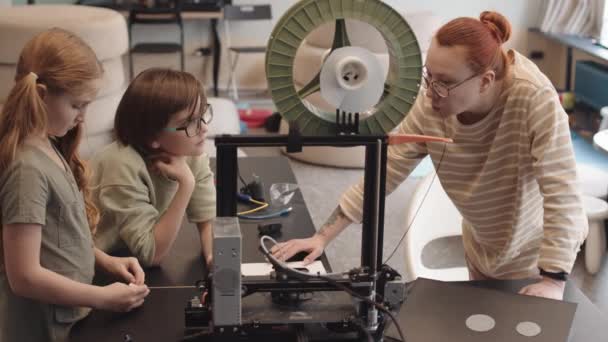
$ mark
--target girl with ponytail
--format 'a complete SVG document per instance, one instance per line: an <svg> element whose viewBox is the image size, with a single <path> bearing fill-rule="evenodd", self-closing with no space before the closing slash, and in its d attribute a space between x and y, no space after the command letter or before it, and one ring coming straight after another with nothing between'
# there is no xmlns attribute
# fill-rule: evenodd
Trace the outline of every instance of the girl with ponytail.
<svg viewBox="0 0 608 342"><path fill-rule="evenodd" d="M505 17L495 12L482 12L479 18L457 18L442 26L435 35L428 51L422 77L424 90L400 126L400 133L447 136L454 139L454 143L445 144L433 142L389 146L387 162L387 194L395 189L426 155L430 155L442 186L463 217L462 229L465 254L471 279L511 279L537 277L539 281L522 289L521 293L557 299L562 299L566 276L571 271L578 251L587 234L588 227L577 185L575 163L567 118L552 84L533 62L517 52L503 49L511 34L511 25ZM276 245L271 252L284 261L302 250L310 253L305 260L310 262L320 255L327 244L352 222L360 222L362 214L362 183L352 187L343 195L338 207L325 225L311 238L293 240Z"/></svg>
<svg viewBox="0 0 608 342"><path fill-rule="evenodd" d="M135 258L111 258L93 246L92 234L98 221L98 211L92 203L87 185L87 167L76 153L82 132L87 105L95 98L103 70L92 49L78 37L62 29L50 29L35 36L22 50L17 67L14 85L0 115L0 215L1 219L0 292L0 341L66 341L72 325L87 315L91 308L126 311L141 305L149 291L144 284L144 273ZM118 282L104 287L91 286L96 266L131 285Z"/></svg>

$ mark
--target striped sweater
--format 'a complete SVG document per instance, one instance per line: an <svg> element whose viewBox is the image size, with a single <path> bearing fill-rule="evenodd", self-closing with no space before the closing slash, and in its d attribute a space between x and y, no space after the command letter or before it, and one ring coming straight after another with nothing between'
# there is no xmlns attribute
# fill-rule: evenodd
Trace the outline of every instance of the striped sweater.
<svg viewBox="0 0 608 342"><path fill-rule="evenodd" d="M418 143L389 146L386 185L387 194L404 181L424 156L430 155L443 187L463 217L462 227L465 252L470 263L487 276L502 279L522 278L537 275L539 267L550 272L571 271L579 248L587 234L588 227L577 185L576 169L567 117L550 82L533 63L517 52L512 70L513 80L500 96L497 106L482 120L470 125L461 124L456 116L443 117L432 109L429 99L421 94L398 129L403 133L452 137L455 143ZM354 222L361 222L363 186L361 182L346 191L340 201L341 210Z"/></svg>

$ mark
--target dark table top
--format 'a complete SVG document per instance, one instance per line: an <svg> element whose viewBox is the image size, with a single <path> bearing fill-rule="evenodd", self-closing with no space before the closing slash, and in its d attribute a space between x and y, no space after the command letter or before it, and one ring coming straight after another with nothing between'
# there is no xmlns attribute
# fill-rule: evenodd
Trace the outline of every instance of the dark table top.
<svg viewBox="0 0 608 342"><path fill-rule="evenodd" d="M187 288L204 277L206 272L201 252L199 235L195 225L185 221L169 254L159 267L146 269L146 284L152 288L150 294L141 308L124 314L96 311L76 326L73 332L73 341L122 341L126 333L132 334L136 341L179 341L184 333L184 309L188 300L194 296L195 292L193 288ZM290 239L308 237L315 233L315 229L302 195L300 191L296 191L289 205L294 208L288 216L261 221L240 220L243 262L266 262L259 250L259 237L257 227L259 222L270 223L278 222L282 224L282 235L276 240L285 241ZM260 177L264 185L266 200L270 198L268 191L272 183L297 183L286 157L257 157L253 158L239 158L240 175L247 181L251 180L254 174ZM321 259L327 270L332 270L324 254ZM215 160L210 163L214 170Z"/></svg>
<svg viewBox="0 0 608 342"><path fill-rule="evenodd" d="M90 316L77 324L72 333L72 341L124 341L124 335L129 334L135 342L148 341L181 341L184 337L184 309L188 301L195 293L193 288L186 288L204 277L205 271L203 259L200 252L200 244L196 228L191 223L185 223L169 255L160 267L146 270L147 285L154 287L142 307L128 313L115 313L99 311L92 312ZM574 284L568 282L564 300L578 304L569 341L574 342L587 342L604 341L608 333L608 322L604 316ZM239 158L240 173L249 182L253 174L260 176L267 190L272 183L296 181L286 158ZM291 202L294 209L289 216L271 220L283 223L283 234L279 240L308 237L314 233L315 229L300 191L297 191ZM258 250L257 222L240 220L243 239L243 262L264 262L263 257ZM511 292L516 292L528 282L522 281L492 281L490 282L469 282L469 284ZM327 259L324 255L322 260L328 270L330 269Z"/></svg>
<svg viewBox="0 0 608 342"><path fill-rule="evenodd" d="M411 290L415 285L424 286L416 291L408 291L409 296L423 296L415 298L406 297L405 303L397 316L408 342L415 341L423 337L427 338L435 333L426 330L421 324L440 325L446 330L450 331L454 341L460 341L463 337L451 330L459 326L461 322L458 314L464 311L485 309L500 305L503 296L490 297L487 291L476 294L469 290L455 291L456 286L462 285L497 290L508 293L517 294L521 288L535 281L533 280L517 280L471 281L438 285L442 283L424 279L420 279L407 285ZM608 335L608 320L573 283L568 282L564 294L564 302L576 303L576 309L570 330L568 342L605 342ZM502 316L496 317L499 329L503 334L506 321L504 315L516 315L515 320L535 317L539 323L551 319L542 314L548 310L555 310L557 306L551 301L534 297L525 302L526 295L510 299L511 306L504 307L500 312ZM467 341L489 340L502 341L510 335L480 335L469 337ZM524 338L517 340L546 341L551 334L559 335L557 325L547 333L533 338ZM393 327L389 327L386 332L388 341L394 341L399 336ZM553 319L568 319L568 308L564 304L563 313L554 313ZM475 296L477 302L472 302L465 308L462 303L468 301L455 294ZM436 291L443 291L434 303L426 302ZM419 321L429 313L433 313L430 319L423 322ZM449 301L452 307L443 309L442 303ZM553 321L547 325L551 328L551 324L559 324ZM542 301L550 301L541 305ZM444 335L441 332L435 335Z"/></svg>
<svg viewBox="0 0 608 342"><path fill-rule="evenodd" d="M570 333L569 342L602 342L608 340L608 319L581 291L575 284L569 281L566 286L564 294L564 301L577 303L577 307ZM489 282L468 282L474 285L516 293L527 284L531 283L531 281L491 281Z"/></svg>
<svg viewBox="0 0 608 342"><path fill-rule="evenodd" d="M194 224L185 221L177 239L169 254L159 267L146 270L146 283L150 286L177 286L194 285L196 281L202 279L206 271L201 253L198 231ZM303 238L311 236L316 231L300 190L297 190L289 204L293 209L289 216L265 220L240 220L240 224L242 236L242 248L243 262L266 262L259 249L259 238L257 226L260 222L267 223L282 223L282 234L278 240L285 241L295 238ZM297 183L286 157L255 157L253 158L239 158L239 167L241 176L248 182L252 180L254 174L258 176L264 184L265 194L265 199L270 200L268 190L273 183ZM330 269L327 259L324 255L322 260L326 268ZM211 160L211 167L215 170L215 160Z"/></svg>
<svg viewBox="0 0 608 342"><path fill-rule="evenodd" d="M134 341L180 341L184 336L184 317L183 312L186 302L191 298L193 293L191 289L156 289L151 292L143 307L130 313L122 314L103 312L94 312L74 329L74 341L123 341L125 334L132 336ZM608 320L573 283L567 283L564 300L578 304L571 329L569 342L604 342L608 333ZM525 281L494 281L490 282L468 282L472 285L515 293L529 282Z"/></svg>

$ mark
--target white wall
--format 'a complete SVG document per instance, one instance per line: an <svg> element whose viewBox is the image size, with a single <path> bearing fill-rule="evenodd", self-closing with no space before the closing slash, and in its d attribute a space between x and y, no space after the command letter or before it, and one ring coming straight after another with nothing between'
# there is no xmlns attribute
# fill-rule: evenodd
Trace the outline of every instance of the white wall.
<svg viewBox="0 0 608 342"><path fill-rule="evenodd" d="M425 1L415 0L384 0L400 12L411 11L429 10L435 13L445 22L456 17L463 16L478 17L483 10L494 10L503 14L511 21L513 28L513 35L507 46L527 53L527 28L535 25L540 15L540 0L488 0L484 1L474 0L429 0ZM231 33L234 45L242 44L247 45L266 45L269 36L275 24L291 5L295 4L298 0L232 0L236 4L257 4L271 3L274 17L272 21L264 23L241 23L231 26ZM264 55L257 55L241 56L238 65L238 72L239 84L244 88L261 89L265 88L265 78ZM186 23L187 51L191 54L198 46L207 44L208 30L208 23L199 21ZM202 76L210 85L211 75L210 61L206 62L199 57L189 56L187 60L187 67L189 71ZM153 30L147 27L145 31L134 30L134 41L143 36L147 39L162 39L177 34L166 29ZM222 67L220 81L220 88L225 88L228 77L228 61L224 50L222 61ZM223 36L223 26L220 22L219 28Z"/></svg>
<svg viewBox="0 0 608 342"><path fill-rule="evenodd" d="M539 27L542 16L542 0L487 0L483 1L465 0L450 1L446 0L428 0L424 2L416 0L383 0L397 9L417 10L415 9L431 10L447 21L452 18L462 16L478 16L483 10L492 10L500 12L508 18L513 28L513 34L506 46L517 50L527 55L532 50L544 52L544 59L535 61L543 72L550 78L556 87L561 88L565 85L566 65L566 49L563 45L527 33L528 27ZM575 49L573 53L573 69L577 60L593 60L600 63L607 63ZM575 75L573 71L572 86L574 85Z"/></svg>
<svg viewBox="0 0 608 342"><path fill-rule="evenodd" d="M509 41L506 46L510 48L514 48L522 52L526 52L527 42L527 29L537 23L541 14L540 10L541 0L535 0L458 0L454 1L446 0L429 0L425 1L413 0L383 0L399 11L429 10L434 12L446 22L454 18L464 16L478 18L480 13L487 10L496 11L506 16L512 25L513 33Z"/></svg>
<svg viewBox="0 0 608 342"><path fill-rule="evenodd" d="M445 22L457 17L464 16L478 17L483 10L492 10L500 12L508 18L512 25L513 31L512 37L506 46L510 48L514 48L523 53L527 53L527 31L529 27L535 26L541 15L541 0L487 0L483 1L475 0L429 0L425 1L415 0L383 0L400 12L415 11L431 11L435 13ZM241 82L244 87L257 87L259 77L253 77L256 72L263 73L263 62L250 60L242 63L238 62L245 79ZM269 26L264 27L260 26L255 29L243 25L239 31L245 41L254 41L261 44L268 38L268 34L273 28ZM289 7L298 2L295 0L271 0L276 21ZM234 3L268 3L268 0L235 0ZM248 61L253 64L246 65Z"/></svg>

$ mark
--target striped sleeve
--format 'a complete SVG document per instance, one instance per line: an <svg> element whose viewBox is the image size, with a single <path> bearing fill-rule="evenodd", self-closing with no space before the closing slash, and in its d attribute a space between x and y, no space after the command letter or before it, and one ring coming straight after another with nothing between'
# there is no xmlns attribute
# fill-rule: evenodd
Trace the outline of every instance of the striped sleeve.
<svg viewBox="0 0 608 342"><path fill-rule="evenodd" d="M576 169L567 116L560 104L554 89L550 87L545 87L536 92L530 101L527 126L534 173L543 198L543 236L538 263L539 267L549 272L570 272L573 266L579 248L587 234L587 221L583 211L581 198L577 188Z"/></svg>
<svg viewBox="0 0 608 342"><path fill-rule="evenodd" d="M386 195L393 191L406 179L410 173L427 154L427 149L425 143L408 143L410 144L393 145L388 147L387 156ZM359 223L362 221L363 193L363 178L359 183L349 188L342 196L339 204L343 212L351 221ZM424 120L424 95L421 93L418 97L412 109L399 126L398 132L406 134L423 134L422 127L422 120Z"/></svg>

